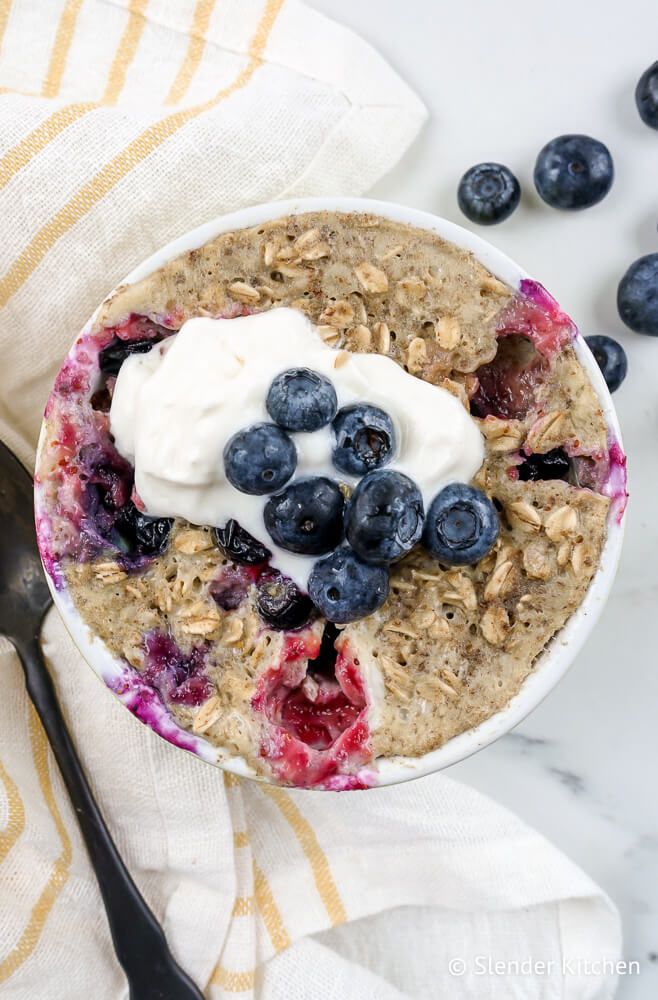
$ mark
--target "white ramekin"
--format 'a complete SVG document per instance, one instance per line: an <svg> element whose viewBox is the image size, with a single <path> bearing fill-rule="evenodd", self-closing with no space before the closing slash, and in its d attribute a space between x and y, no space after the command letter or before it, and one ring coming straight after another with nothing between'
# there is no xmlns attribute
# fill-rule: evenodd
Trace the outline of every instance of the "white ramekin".
<svg viewBox="0 0 658 1000"><path fill-rule="evenodd" d="M456 736L437 749L418 758L390 758L377 762L375 787L406 781L448 767L485 747L515 727L540 703L566 672L580 650L600 615L613 583L623 541L623 522L611 514L600 564L582 603L538 658L531 673L506 707L476 727ZM389 219L431 231L469 251L496 276L514 288L530 276L509 258L480 237L459 226L431 214L390 203L360 198L335 197L331 198L310 198L269 203L240 210L207 223L173 241L135 268L121 284L136 283L177 255L201 246L221 233L253 226L284 216L312 211L359 212L377 214ZM153 698L145 711L135 713L164 738L209 762L241 776L257 777L245 761L215 747L205 740L180 729L157 699ZM87 627L76 610L67 590L56 590L47 575L55 604L81 653L97 674L114 689L125 667ZM611 398L599 368L582 337L578 336L574 344L575 350L597 393L611 437L621 445L621 433ZM114 692L130 708L135 692ZM40 510L40 493L38 487L34 493L37 516ZM38 469L43 428L36 461ZM83 332L93 323L93 316Z"/></svg>

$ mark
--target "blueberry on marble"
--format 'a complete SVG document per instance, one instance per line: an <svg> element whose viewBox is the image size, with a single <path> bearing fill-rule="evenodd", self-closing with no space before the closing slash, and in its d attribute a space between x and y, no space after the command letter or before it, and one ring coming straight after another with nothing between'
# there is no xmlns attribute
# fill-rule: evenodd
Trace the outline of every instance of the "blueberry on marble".
<svg viewBox="0 0 658 1000"><path fill-rule="evenodd" d="M441 490L432 502L427 513L423 538L424 547L439 560L449 565L474 565L491 550L499 534L499 518L492 501L481 491L469 485L454 482Z"/></svg>
<svg viewBox="0 0 658 1000"><path fill-rule="evenodd" d="M578 210L592 206L602 200L611 188L614 172L612 157L607 147L601 142L586 135L569 134L557 137L544 146L537 157L534 172L534 182L540 197L552 207L565 210Z"/></svg>
<svg viewBox="0 0 658 1000"><path fill-rule="evenodd" d="M611 337L603 335L596 335L584 338L600 368L610 392L615 392L621 385L626 377L628 365L626 353L621 345Z"/></svg>
<svg viewBox="0 0 658 1000"><path fill-rule="evenodd" d="M658 253L652 253L638 259L631 265L623 277L618 287L617 302L619 314L624 323L635 332L651 336L658 336Z"/></svg>
<svg viewBox="0 0 658 1000"><path fill-rule="evenodd" d="M400 472L389 470L374 470L362 478L355 488L348 503L345 517L346 537L352 548L362 560L368 563L386 565L399 559L411 550L419 540L422 533L424 514L422 496L416 484L408 477Z"/></svg>
<svg viewBox="0 0 658 1000"><path fill-rule="evenodd" d="M231 519L222 527L214 527L211 532L215 543L226 556L234 562L245 565L257 565L268 560L271 555L270 551L260 542L244 529L240 525L236 520Z"/></svg>
<svg viewBox="0 0 658 1000"><path fill-rule="evenodd" d="M275 543L288 551L309 555L319 555L330 551L342 541L343 532L344 497L337 483L326 477L305 477L294 481L279 493L270 497L266 503L264 511L265 526Z"/></svg>
<svg viewBox="0 0 658 1000"><path fill-rule="evenodd" d="M280 489L293 475L297 460L296 448L290 437L280 427L270 423L259 423L234 435L225 447L224 454L224 464L227 478L234 487L242 492L254 495L263 495Z"/></svg>
<svg viewBox="0 0 658 1000"><path fill-rule="evenodd" d="M266 406L269 415L278 425L289 431L313 432L330 423L337 411L337 399L336 392L331 382L324 376L307 368L295 368L283 372L274 379L267 395Z"/></svg>
<svg viewBox="0 0 658 1000"><path fill-rule="evenodd" d="M115 337L110 343L99 352L99 369L107 376L117 376L121 367L128 356L135 354L147 353L154 347L156 340L152 338L147 339L125 340Z"/></svg>
<svg viewBox="0 0 658 1000"><path fill-rule="evenodd" d="M364 563L349 547L341 547L316 562L309 577L309 594L314 604L327 620L343 624L366 617L382 606L386 599L389 589L389 573L386 567Z"/></svg>
<svg viewBox="0 0 658 1000"><path fill-rule="evenodd" d="M306 624L312 615L313 611L313 604L308 595L303 593L290 578L274 572L259 579L256 603L257 609L262 619L273 628L279 630L297 629Z"/></svg>
<svg viewBox="0 0 658 1000"><path fill-rule="evenodd" d="M643 122L653 129L658 129L658 61L656 61L643 73L638 82L635 93L635 99L638 111Z"/></svg>
<svg viewBox="0 0 658 1000"><path fill-rule="evenodd" d="M140 511L130 500L119 513L114 526L118 538L119 546L130 555L149 556L156 556L163 553L167 546L172 525L174 519L152 517Z"/></svg>
<svg viewBox="0 0 658 1000"><path fill-rule="evenodd" d="M563 448L556 448L544 453L531 453L518 468L518 476L521 481L567 480L571 464L569 458Z"/></svg>
<svg viewBox="0 0 658 1000"><path fill-rule="evenodd" d="M482 225L489 225L501 222L508 218L519 204L521 191L518 180L508 167L495 162L485 162L473 166L462 176L458 188L458 203L461 210L470 221Z"/></svg>
<svg viewBox="0 0 658 1000"><path fill-rule="evenodd" d="M342 472L351 475L359 476L384 465L391 459L395 448L395 435L393 423L389 415L378 407L367 404L353 404L340 409L333 421L332 426L335 441L332 456L334 465Z"/></svg>

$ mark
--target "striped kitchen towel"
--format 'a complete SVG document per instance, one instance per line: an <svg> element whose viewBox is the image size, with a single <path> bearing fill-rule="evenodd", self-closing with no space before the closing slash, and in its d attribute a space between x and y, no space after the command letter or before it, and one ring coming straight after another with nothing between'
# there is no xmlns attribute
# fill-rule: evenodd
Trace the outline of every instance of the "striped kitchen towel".
<svg viewBox="0 0 658 1000"><path fill-rule="evenodd" d="M31 464L43 405L60 360L96 304L132 267L163 243L223 211L286 195L363 192L400 158L425 120L424 106L372 48L355 35L295 0L0 0L0 436ZM615 960L620 945L617 915L608 900L586 876L521 822L473 792L438 776L398 788L340 794L288 792L237 780L165 743L126 712L83 663L58 616L51 612L44 628L44 647L88 774L123 856L166 931L173 951L209 997L366 1000L481 996L484 981L473 963L479 950L501 960L532 957L555 963L545 977L527 976L514 994L528 999L558 995L580 1000L613 995L610 976L573 977L563 989L562 958ZM112 948L98 891L58 772L24 689L20 667L9 645L0 639L0 992L3 1000L119 1000L128 994ZM511 996L508 979L487 977L490 1000Z"/></svg>

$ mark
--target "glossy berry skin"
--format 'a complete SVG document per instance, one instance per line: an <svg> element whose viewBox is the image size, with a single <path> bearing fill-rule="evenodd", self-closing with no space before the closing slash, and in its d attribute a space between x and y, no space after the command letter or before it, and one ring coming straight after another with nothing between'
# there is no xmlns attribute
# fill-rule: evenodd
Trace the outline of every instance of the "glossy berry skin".
<svg viewBox="0 0 658 1000"><path fill-rule="evenodd" d="M225 526L212 528L212 533L215 543L226 556L236 563L244 565L257 565L266 561L270 558L271 552L261 543L248 532L240 526L236 520L230 519Z"/></svg>
<svg viewBox="0 0 658 1000"><path fill-rule="evenodd" d="M522 481L567 480L570 469L570 460L563 448L557 448L544 453L531 453L518 468L518 478Z"/></svg>
<svg viewBox="0 0 658 1000"><path fill-rule="evenodd" d="M341 547L316 562L309 577L309 594L316 607L327 620L343 624L367 617L384 604L389 591L389 576L387 568L364 563L349 547Z"/></svg>
<svg viewBox="0 0 658 1000"><path fill-rule="evenodd" d="M269 498L264 508L264 521L268 532L276 544L288 551L308 555L319 555L330 551L342 541L343 532L344 497L337 483L325 477L305 477L294 481L279 493Z"/></svg>
<svg viewBox="0 0 658 1000"><path fill-rule="evenodd" d="M603 335L597 335L585 338L587 344L600 368L610 392L615 392L622 384L627 374L628 363L626 354L622 346L613 338Z"/></svg>
<svg viewBox="0 0 658 1000"><path fill-rule="evenodd" d="M449 565L474 565L491 550L499 534L499 519L494 505L484 493L469 485L454 483L445 487L434 499L427 513L423 541L425 548L440 561Z"/></svg>
<svg viewBox="0 0 658 1000"><path fill-rule="evenodd" d="M290 578L277 573L271 573L259 579L256 603L257 609L262 619L271 627L278 630L288 630L300 628L308 622L313 613L313 604L308 595L303 593Z"/></svg>
<svg viewBox="0 0 658 1000"><path fill-rule="evenodd" d="M602 200L611 188L614 176L614 169L611 154L604 144L588 136L571 134L557 137L544 146L537 157L534 173L535 186L541 198L552 207L564 210L578 210L590 207Z"/></svg>
<svg viewBox="0 0 658 1000"><path fill-rule="evenodd" d="M335 441L332 456L335 467L348 475L360 476L387 463L392 457L395 447L395 432L391 418L381 408L367 404L356 404L340 408L332 424Z"/></svg>
<svg viewBox="0 0 658 1000"><path fill-rule="evenodd" d="M275 423L289 431L313 432L330 423L337 411L337 397L334 387L326 377L307 368L295 368L283 372L274 379L268 393L266 401L267 412Z"/></svg>
<svg viewBox="0 0 658 1000"><path fill-rule="evenodd" d="M130 555L147 556L154 556L162 554L167 546L172 525L173 519L152 517L138 510L131 500L120 512L115 523L115 530L118 536L119 546Z"/></svg>
<svg viewBox="0 0 658 1000"><path fill-rule="evenodd" d="M517 178L507 167L499 163L485 162L471 167L461 178L458 189L458 203L462 212L470 221L482 225L489 225L501 222L508 218L519 204L521 191Z"/></svg>
<svg viewBox="0 0 658 1000"><path fill-rule="evenodd" d="M643 122L653 129L658 129L658 61L656 61L643 73L638 82L635 93L635 99L638 111Z"/></svg>
<svg viewBox="0 0 658 1000"><path fill-rule="evenodd" d="M354 490L347 507L345 519L347 539L352 548L364 562L379 565L392 563L408 553L419 540L422 533L424 514L422 497L416 485L409 477L393 470L375 470L361 479Z"/></svg>
<svg viewBox="0 0 658 1000"><path fill-rule="evenodd" d="M658 337L658 253L652 253L638 259L629 268L619 284L617 298L618 311L623 322L631 329L638 333Z"/></svg>
<svg viewBox="0 0 658 1000"><path fill-rule="evenodd" d="M133 354L148 353L156 343L156 339L122 340L116 337L108 345L99 352L99 368L104 375L116 376L127 357Z"/></svg>
<svg viewBox="0 0 658 1000"><path fill-rule="evenodd" d="M269 423L260 423L237 433L227 444L224 451L224 465L227 478L234 487L242 492L254 495L263 495L280 489L292 476L296 467L297 457L295 446L291 439L281 428Z"/></svg>

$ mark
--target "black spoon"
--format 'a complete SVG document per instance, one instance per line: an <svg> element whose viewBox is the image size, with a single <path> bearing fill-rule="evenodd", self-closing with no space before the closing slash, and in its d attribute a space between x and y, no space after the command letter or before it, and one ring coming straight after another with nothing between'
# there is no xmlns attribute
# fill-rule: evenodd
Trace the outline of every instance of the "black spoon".
<svg viewBox="0 0 658 1000"><path fill-rule="evenodd" d="M40 633L44 615L52 603L36 544L33 514L32 479L12 452L0 441L0 632L12 641L22 663L28 692L45 730L74 807L104 902L116 954L128 980L131 1000L203 1000L203 995L171 956L163 931L135 885L118 852L95 801L63 718L53 683L44 661L40 646Z"/></svg>

